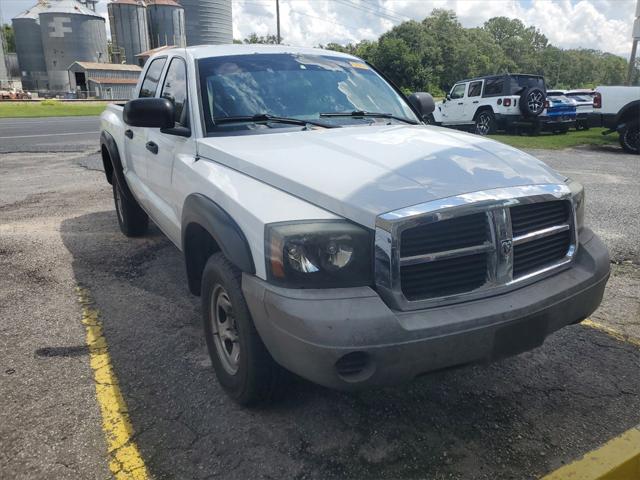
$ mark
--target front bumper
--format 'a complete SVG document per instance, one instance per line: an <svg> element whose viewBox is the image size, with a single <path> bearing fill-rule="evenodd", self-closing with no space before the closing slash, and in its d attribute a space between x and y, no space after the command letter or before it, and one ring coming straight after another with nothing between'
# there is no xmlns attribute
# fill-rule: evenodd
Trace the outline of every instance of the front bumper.
<svg viewBox="0 0 640 480"><path fill-rule="evenodd" d="M508 293L455 305L408 312L392 311L370 287L318 290L300 290L275 287L250 275L243 275L243 290L258 332L274 359L287 369L318 384L341 389L352 389L365 386L381 386L404 382L424 373L453 366L490 360L523 352L539 346L549 334L565 326L583 320L599 306L609 274L609 256L606 247L590 230L584 229L580 235L580 247L571 267L552 276ZM346 355L356 353L346 370L335 365Z"/></svg>

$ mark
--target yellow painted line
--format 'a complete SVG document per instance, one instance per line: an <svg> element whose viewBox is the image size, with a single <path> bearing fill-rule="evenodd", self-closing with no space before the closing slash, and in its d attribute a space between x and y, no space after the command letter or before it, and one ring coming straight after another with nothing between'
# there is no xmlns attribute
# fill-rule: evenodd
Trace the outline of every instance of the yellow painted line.
<svg viewBox="0 0 640 480"><path fill-rule="evenodd" d="M618 340L640 347L640 339L623 334L609 327L599 323L595 322L590 319L587 319L580 323L590 328L599 330Z"/></svg>
<svg viewBox="0 0 640 480"><path fill-rule="evenodd" d="M126 403L118 384L111 362L99 312L94 306L87 289L77 287L78 300L82 307L82 323L86 329L86 341L90 355L90 365L93 371L97 397L102 417L102 425L105 435L108 449L110 470L117 480L146 480L150 478L147 469L136 444L132 439L133 429L130 420Z"/></svg>
<svg viewBox="0 0 640 480"><path fill-rule="evenodd" d="M613 439L600 448L589 453L579 460L563 467L556 471L546 476L542 480L640 480L640 425Z"/></svg>

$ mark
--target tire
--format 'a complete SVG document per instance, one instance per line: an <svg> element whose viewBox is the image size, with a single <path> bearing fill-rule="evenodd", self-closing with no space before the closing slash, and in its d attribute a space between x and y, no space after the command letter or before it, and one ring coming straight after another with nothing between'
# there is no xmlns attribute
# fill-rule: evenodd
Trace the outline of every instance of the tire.
<svg viewBox="0 0 640 480"><path fill-rule="evenodd" d="M532 87L525 90L521 95L519 103L520 109L524 116L529 117L535 117L539 115L544 111L546 98L544 91L536 87Z"/></svg>
<svg viewBox="0 0 640 480"><path fill-rule="evenodd" d="M285 371L274 361L264 345L255 327L241 289L241 272L221 253L216 253L209 258L204 269L202 279L202 303L204 331L208 351L219 383L231 398L241 405L248 406L267 403L276 399L283 390Z"/></svg>
<svg viewBox="0 0 640 480"><path fill-rule="evenodd" d="M633 154L640 154L640 122L633 122L629 124L620 132L619 139L620 144L624 150L628 153Z"/></svg>
<svg viewBox="0 0 640 480"><path fill-rule="evenodd" d="M479 135L483 136L495 133L495 117L492 111L484 110L479 113L476 117L475 122L475 133Z"/></svg>
<svg viewBox="0 0 640 480"><path fill-rule="evenodd" d="M578 131L586 131L590 129L589 125L585 123L581 122L577 122L576 125L575 129Z"/></svg>
<svg viewBox="0 0 640 480"><path fill-rule="evenodd" d="M558 128L553 131L553 134L560 135L567 134L569 129L569 127L561 127L563 128Z"/></svg>
<svg viewBox="0 0 640 480"><path fill-rule="evenodd" d="M115 208L119 226L123 234L128 237L136 237L144 235L147 231L149 222L148 216L135 200L124 193L118 182L116 175L114 175L112 183Z"/></svg>
<svg viewBox="0 0 640 480"><path fill-rule="evenodd" d="M435 118L433 115L434 114L428 114L424 119L424 123L428 125L437 125L437 121L436 123Z"/></svg>

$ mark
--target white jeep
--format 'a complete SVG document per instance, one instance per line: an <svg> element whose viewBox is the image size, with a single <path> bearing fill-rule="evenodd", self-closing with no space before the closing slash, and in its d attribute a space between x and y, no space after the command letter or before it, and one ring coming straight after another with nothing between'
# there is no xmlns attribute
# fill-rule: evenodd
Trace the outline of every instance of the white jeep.
<svg viewBox="0 0 640 480"><path fill-rule="evenodd" d="M487 135L499 130L508 130L514 127L526 127L534 130L538 127L539 117L545 109L546 91L544 77L535 75L509 74L484 77L457 82L441 103L437 105L432 115L428 117L427 122L450 127L473 128L478 135Z"/></svg>

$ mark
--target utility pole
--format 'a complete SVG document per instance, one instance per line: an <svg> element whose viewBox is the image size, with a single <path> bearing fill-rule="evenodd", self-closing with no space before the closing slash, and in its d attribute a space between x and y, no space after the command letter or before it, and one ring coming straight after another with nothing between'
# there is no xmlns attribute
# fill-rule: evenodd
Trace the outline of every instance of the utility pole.
<svg viewBox="0 0 640 480"><path fill-rule="evenodd" d="M637 0L635 18L632 35L633 41L631 53L629 63L627 81L627 85L631 85L633 78L635 67L637 50L638 44L640 40L640 0Z"/></svg>
<svg viewBox="0 0 640 480"><path fill-rule="evenodd" d="M280 17L279 0L276 0L276 7L277 27L277 44L281 44L280 22Z"/></svg>

